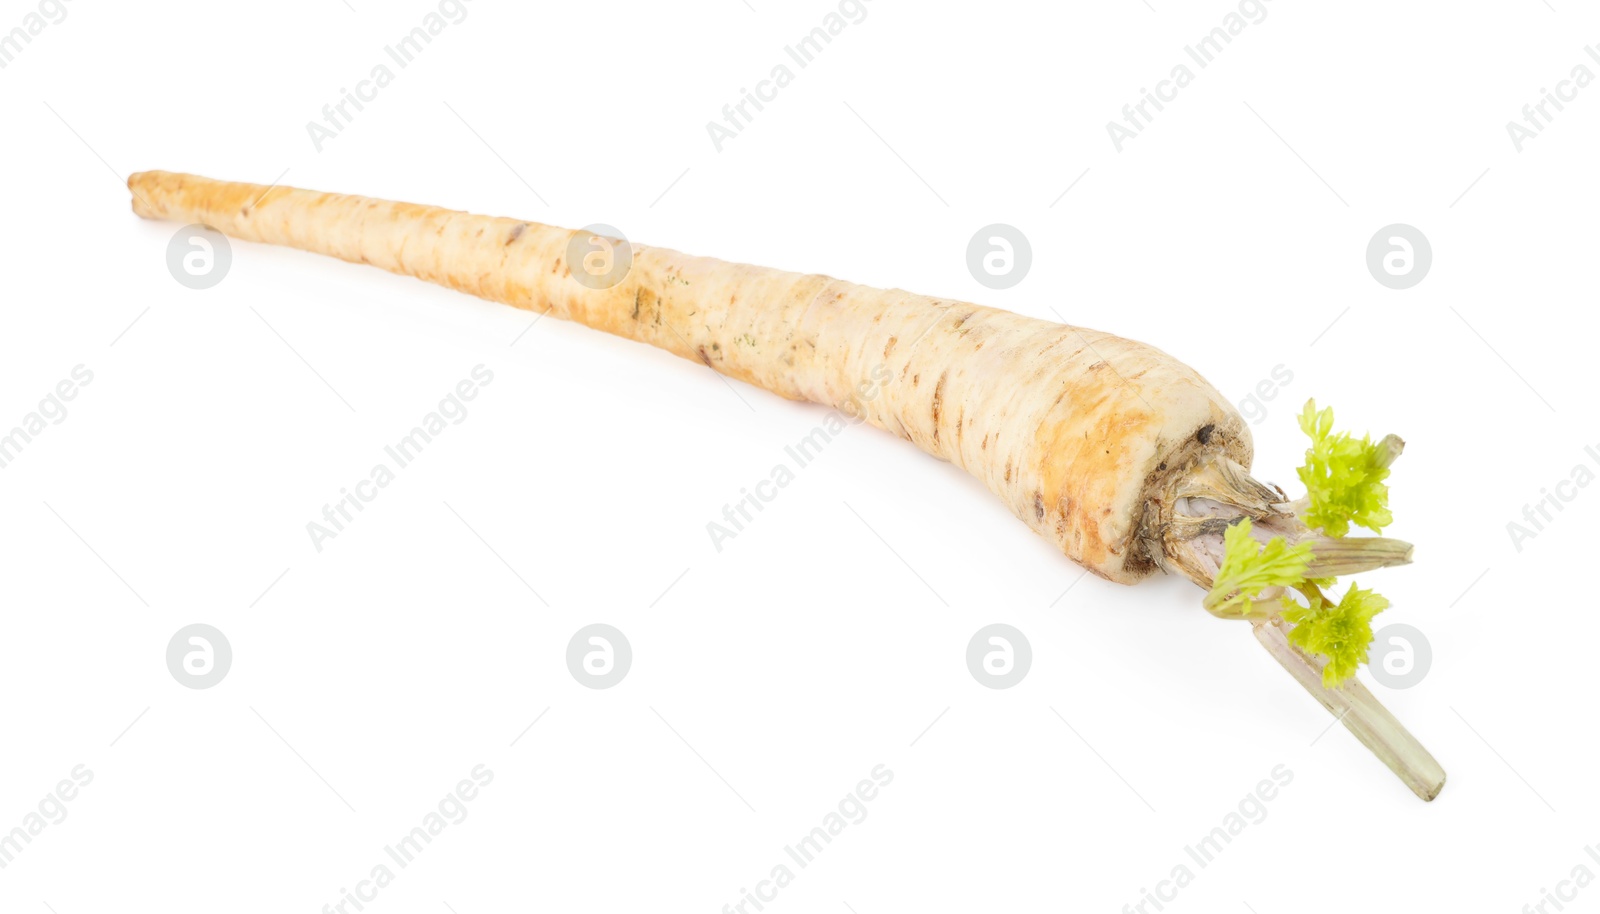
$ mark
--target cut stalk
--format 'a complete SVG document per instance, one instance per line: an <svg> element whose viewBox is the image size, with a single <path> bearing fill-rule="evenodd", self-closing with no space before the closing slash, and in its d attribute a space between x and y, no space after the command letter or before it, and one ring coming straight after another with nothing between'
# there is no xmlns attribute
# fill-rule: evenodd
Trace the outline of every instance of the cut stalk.
<svg viewBox="0 0 1600 914"><path fill-rule="evenodd" d="M1446 778L1443 768L1418 740L1385 708L1359 680L1352 679L1340 688L1328 689L1322 685L1323 660L1302 651L1287 640L1289 625L1280 618L1254 622L1253 628L1256 638L1279 663L1324 707L1418 796L1425 801L1432 801L1443 788Z"/></svg>
<svg viewBox="0 0 1600 914"><path fill-rule="evenodd" d="M1300 538L1300 542L1311 542L1313 558L1308 569L1308 578L1340 577L1385 567L1409 564L1412 558L1413 546L1403 541L1382 537L1361 537L1335 538L1317 535Z"/></svg>

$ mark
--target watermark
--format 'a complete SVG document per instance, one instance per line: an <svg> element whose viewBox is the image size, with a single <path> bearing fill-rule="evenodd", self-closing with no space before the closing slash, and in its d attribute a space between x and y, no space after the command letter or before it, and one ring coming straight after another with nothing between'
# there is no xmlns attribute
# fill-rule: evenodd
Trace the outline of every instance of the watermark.
<svg viewBox="0 0 1600 914"><path fill-rule="evenodd" d="M493 372L480 363L471 370L470 377L462 379L408 434L383 449L388 462L375 464L366 478L341 491L341 498L324 506L321 522L314 520L307 523L306 529L316 553L323 551L324 543L343 533L356 516L396 479L398 472L414 463L425 448L451 425L458 425L470 415L465 403L476 398L481 390L493 381Z"/></svg>
<svg viewBox="0 0 1600 914"><path fill-rule="evenodd" d="M798 473L813 462L826 446L844 431L865 421L862 403L873 401L881 392L883 385L894 377L886 365L878 364L869 373L869 378L857 386L854 397L824 416L823 421L798 441L783 448L786 461L775 464L766 478L740 490L740 499L724 506L721 521L708 521L706 529L716 553L723 552L724 542L735 538L798 477Z"/></svg>
<svg viewBox="0 0 1600 914"><path fill-rule="evenodd" d="M630 243L619 230L609 225L596 223L585 227L572 235L566 247L566 259L571 277L581 285L591 289L602 290L614 287L625 279L633 263L633 255Z"/></svg>
<svg viewBox="0 0 1600 914"><path fill-rule="evenodd" d="M25 14L20 23L8 32L0 33L0 69L4 69L15 61L17 56L51 25L60 25L68 16L67 0L39 0L34 10Z"/></svg>
<svg viewBox="0 0 1600 914"><path fill-rule="evenodd" d="M721 914L750 914L764 910L764 906L777 898L780 890L789 885L795 877L795 871L789 867L791 861L800 869L805 869L850 825L860 825L868 816L868 803L877 798L881 789L892 783L895 774L884 764L878 764L870 771L870 779L863 779L837 803L836 810L827 813L819 825L795 842L782 848L788 862L780 862L772 867L766 878L757 881L753 889L739 888L740 900L723 906Z"/></svg>
<svg viewBox="0 0 1600 914"><path fill-rule="evenodd" d="M990 289L1007 289L1019 284L1030 270L1032 257L1031 246L1025 235L1018 228L1006 224L996 223L981 228L972 237L966 249L966 262L973 279Z"/></svg>
<svg viewBox="0 0 1600 914"><path fill-rule="evenodd" d="M82 387L91 384L94 374L81 363L71 369L68 377L60 380L18 424L8 431L0 432L0 469L5 469L16 460L25 447L52 425L60 425L69 415L66 403L76 398Z"/></svg>
<svg viewBox="0 0 1600 914"><path fill-rule="evenodd" d="M60 825L68 816L68 804L78 796L80 789L92 783L95 774L84 764L79 764L70 770L70 779L63 779L56 784L53 790L37 803L36 810L26 813L20 824L0 836L0 869L4 869L11 865L17 856L51 825Z"/></svg>
<svg viewBox="0 0 1600 914"><path fill-rule="evenodd" d="M1514 520L1507 523L1506 528L1516 552L1521 553L1525 542L1537 538L1564 508L1576 499L1581 491L1596 479L1596 472L1587 465L1581 463L1573 466L1568 478L1557 482L1553 487L1541 488L1541 498L1530 504L1525 504L1523 511L1523 524ZM1593 445L1585 446L1585 454L1596 466L1600 466L1600 449Z"/></svg>
<svg viewBox="0 0 1600 914"><path fill-rule="evenodd" d="M1156 83L1154 90L1139 88L1139 101L1122 106L1123 125L1113 120L1107 122L1106 130L1118 153L1122 152L1126 142L1139 136L1155 119L1155 114L1165 110L1165 105L1176 100L1180 92L1194 80L1195 72L1183 61L1172 67L1167 78ZM1185 55L1201 69L1205 69L1250 25L1259 25L1268 18L1266 0L1239 0L1236 12L1227 13L1220 24L1195 42L1183 48Z"/></svg>
<svg viewBox="0 0 1600 914"><path fill-rule="evenodd" d="M1370 240L1366 250L1366 263L1370 273L1379 283L1389 288L1399 290L1411 288L1423 280L1431 267L1432 256L1431 245L1423 233L1415 227L1397 222L1379 229Z"/></svg>
<svg viewBox="0 0 1600 914"><path fill-rule="evenodd" d="M1194 843L1183 848L1184 856L1201 870L1210 866L1223 851L1251 825L1259 825L1268 818L1268 804L1277 797L1280 789L1292 783L1295 774L1284 764L1279 764L1270 771L1271 780L1263 779L1238 802L1235 811L1228 812L1216 826ZM1153 889L1139 888L1139 901L1124 904L1122 914L1154 914L1177 898L1181 890L1193 882L1197 873L1183 860L1172 867L1167 877L1156 882Z"/></svg>
<svg viewBox="0 0 1600 914"><path fill-rule="evenodd" d="M1520 909L1523 914L1551 914L1562 911L1578 898L1580 891L1595 882L1596 876L1586 862L1580 861L1572 867L1565 879L1557 881L1553 890L1541 886L1539 890L1539 901L1527 903ZM1600 867L1600 845L1586 845L1582 850L1590 861Z"/></svg>
<svg viewBox="0 0 1600 914"><path fill-rule="evenodd" d="M231 645L221 631L207 624L195 623L184 627L172 636L166 650L166 662L171 675L183 686L193 689L207 689L221 682L231 667L232 656Z"/></svg>
<svg viewBox="0 0 1600 914"><path fill-rule="evenodd" d="M607 689L620 683L631 667L632 655L630 642L617 628L603 623L594 623L579 629L570 639L566 652L567 665L574 679L584 686L593 689Z"/></svg>
<svg viewBox="0 0 1600 914"><path fill-rule="evenodd" d="M979 629L971 638L966 649L966 664L973 678L988 689L1009 689L1023 680L1031 667L1032 654L1030 642L1020 630L1007 624L995 623Z"/></svg>
<svg viewBox="0 0 1600 914"><path fill-rule="evenodd" d="M439 801L434 811L428 811L419 824L398 840L382 849L386 858L400 869L406 868L451 825L459 825L468 818L468 803L477 798L481 789L492 783L495 775L485 764L479 764L470 771L470 779L463 779ZM366 878L357 881L352 889L339 888L340 901L323 905L321 914L352 914L347 905L358 912L378 897L379 891L392 883L396 875L387 862L380 862L371 868Z"/></svg>
<svg viewBox="0 0 1600 914"><path fill-rule="evenodd" d="M1242 416L1253 425L1257 425L1266 419L1269 411L1267 404L1276 399L1279 393L1293 381L1295 374L1283 364L1277 364L1271 370L1268 376L1257 383L1252 389L1251 393L1239 401L1236 405Z"/></svg>
<svg viewBox="0 0 1600 914"><path fill-rule="evenodd" d="M170 273L177 282L190 289L201 290L212 288L221 282L231 268L231 246L225 236L202 224L193 224L179 228L169 241L166 253L166 263Z"/></svg>
<svg viewBox="0 0 1600 914"><path fill-rule="evenodd" d="M1384 627L1376 633L1369 651L1368 667L1370 676L1377 682L1389 688L1398 690L1410 688L1420 683L1431 669L1432 655L1431 644L1421 631L1409 624L1395 623Z"/></svg>
<svg viewBox="0 0 1600 914"><path fill-rule="evenodd" d="M392 44L382 48L386 59L372 66L366 78L358 80L352 89L340 88L338 99L321 107L322 122L307 121L306 130L317 153L323 151L325 143L335 138L354 122L356 116L395 80L396 71L389 68L390 61L401 70L409 67L426 48L451 25L461 25L468 17L467 0L439 0L434 11L427 12L419 24Z"/></svg>
<svg viewBox="0 0 1600 914"><path fill-rule="evenodd" d="M766 104L776 100L780 92L794 80L795 73L784 60L771 67L767 77L757 81L753 90L741 87L738 99L721 107L722 122L707 121L706 131L716 151L721 153L726 142L738 136L754 122L756 114L764 110ZM848 26L861 24L868 16L866 4L869 0L840 0L835 11L828 12L819 24L792 44L784 45L783 52L787 60L803 70L811 64Z"/></svg>
<svg viewBox="0 0 1600 914"><path fill-rule="evenodd" d="M1556 84L1554 91L1543 88L1539 90L1541 97L1539 101L1524 105L1521 110L1525 126L1514 121L1507 121L1506 130L1518 154L1523 151L1525 143L1540 136L1555 120L1555 114L1565 110L1565 104L1576 100L1580 91L1594 82L1595 76L1586 64L1580 62L1571 69L1569 76ZM1583 50L1595 63L1600 64L1600 47L1585 45ZM1553 106L1555 113L1549 111Z"/></svg>

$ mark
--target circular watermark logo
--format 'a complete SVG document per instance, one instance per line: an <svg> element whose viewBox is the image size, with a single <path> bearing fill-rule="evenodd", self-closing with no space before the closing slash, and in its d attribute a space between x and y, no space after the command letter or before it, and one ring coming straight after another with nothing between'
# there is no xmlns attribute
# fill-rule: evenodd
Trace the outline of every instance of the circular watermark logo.
<svg viewBox="0 0 1600 914"><path fill-rule="evenodd" d="M1391 689L1405 689L1416 685L1424 679L1431 668L1432 654L1431 645L1423 633L1411 625L1396 623L1384 627L1376 633L1369 651L1368 665L1370 674L1375 681Z"/></svg>
<svg viewBox="0 0 1600 914"><path fill-rule="evenodd" d="M1031 666L1032 655L1030 642L1020 630L1007 624L997 623L982 627L974 634L967 647L966 660L970 672L980 684L993 689L1006 689L1024 680Z"/></svg>
<svg viewBox="0 0 1600 914"><path fill-rule="evenodd" d="M572 675L580 684L593 689L605 689L618 684L629 672L632 658L631 645L625 636L615 627L600 622L580 628L569 642L566 652L566 661Z"/></svg>
<svg viewBox="0 0 1600 914"><path fill-rule="evenodd" d="M173 278L186 287L198 290L209 289L222 281L231 268L231 248L225 236L201 224L192 224L180 228L170 239L166 254L166 263Z"/></svg>
<svg viewBox="0 0 1600 914"><path fill-rule="evenodd" d="M1376 232L1367 246L1366 260L1369 271L1379 283L1389 288L1400 290L1411 288L1421 282L1430 270L1432 258L1431 245L1421 231L1407 224L1396 223L1384 227Z"/></svg>
<svg viewBox="0 0 1600 914"><path fill-rule="evenodd" d="M969 271L976 281L990 289L1005 289L1015 286L1025 278L1031 266L1031 247L1025 235L1018 228L997 222L979 229L969 242L966 255Z"/></svg>
<svg viewBox="0 0 1600 914"><path fill-rule="evenodd" d="M585 227L574 234L567 243L566 258L572 278L585 287L599 290L608 289L623 281L630 270L633 262L632 246L617 228L597 223Z"/></svg>
<svg viewBox="0 0 1600 914"><path fill-rule="evenodd" d="M215 627L200 622L183 627L175 633L169 642L166 652L167 665L172 675L181 685L193 689L206 689L218 684L227 674L231 666L232 656L231 645L225 636Z"/></svg>

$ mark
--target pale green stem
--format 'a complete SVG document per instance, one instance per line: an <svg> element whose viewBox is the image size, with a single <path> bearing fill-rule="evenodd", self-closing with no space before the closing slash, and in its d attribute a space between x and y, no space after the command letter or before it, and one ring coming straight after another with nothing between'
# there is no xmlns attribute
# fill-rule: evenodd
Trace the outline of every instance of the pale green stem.
<svg viewBox="0 0 1600 914"><path fill-rule="evenodd" d="M1323 660L1302 651L1287 640L1289 625L1280 618L1254 623L1254 632L1261 644L1301 685L1419 797L1425 801L1432 801L1443 788L1447 776L1442 767L1426 749L1371 693L1359 680L1353 678L1339 688L1329 689L1322 685Z"/></svg>

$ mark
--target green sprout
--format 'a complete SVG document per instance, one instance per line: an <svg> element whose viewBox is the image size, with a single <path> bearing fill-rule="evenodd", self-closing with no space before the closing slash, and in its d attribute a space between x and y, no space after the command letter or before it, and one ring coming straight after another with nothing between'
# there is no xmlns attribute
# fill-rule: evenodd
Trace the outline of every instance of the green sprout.
<svg viewBox="0 0 1600 914"><path fill-rule="evenodd" d="M1333 433L1333 410L1329 408L1318 411L1314 400L1309 400L1299 418L1300 427L1311 439L1312 445L1306 452L1306 464L1297 471L1307 490L1308 509L1304 512L1304 523L1333 537L1346 536L1352 522L1378 533L1394 519L1388 507L1388 488L1383 481L1390 475L1388 465L1398 455L1399 441L1393 437L1374 443L1365 435L1358 440L1346 432Z"/></svg>
<svg viewBox="0 0 1600 914"><path fill-rule="evenodd" d="M1373 617L1391 605L1387 599L1371 591L1352 585L1335 606L1314 589L1308 594L1311 606L1302 606L1286 597L1283 618L1295 626L1287 633L1289 641L1306 652L1320 655L1328 659L1321 675L1325 689L1337 687L1355 675L1359 666L1367 661L1369 647L1374 637L1371 622Z"/></svg>
<svg viewBox="0 0 1600 914"><path fill-rule="evenodd" d="M1213 586L1204 601L1207 609L1216 614L1247 614L1256 598L1268 587L1295 586L1303 584L1312 556L1310 542L1292 546L1282 537L1274 537L1262 546L1252 535L1252 524L1247 516L1224 530L1224 559L1215 577Z"/></svg>

